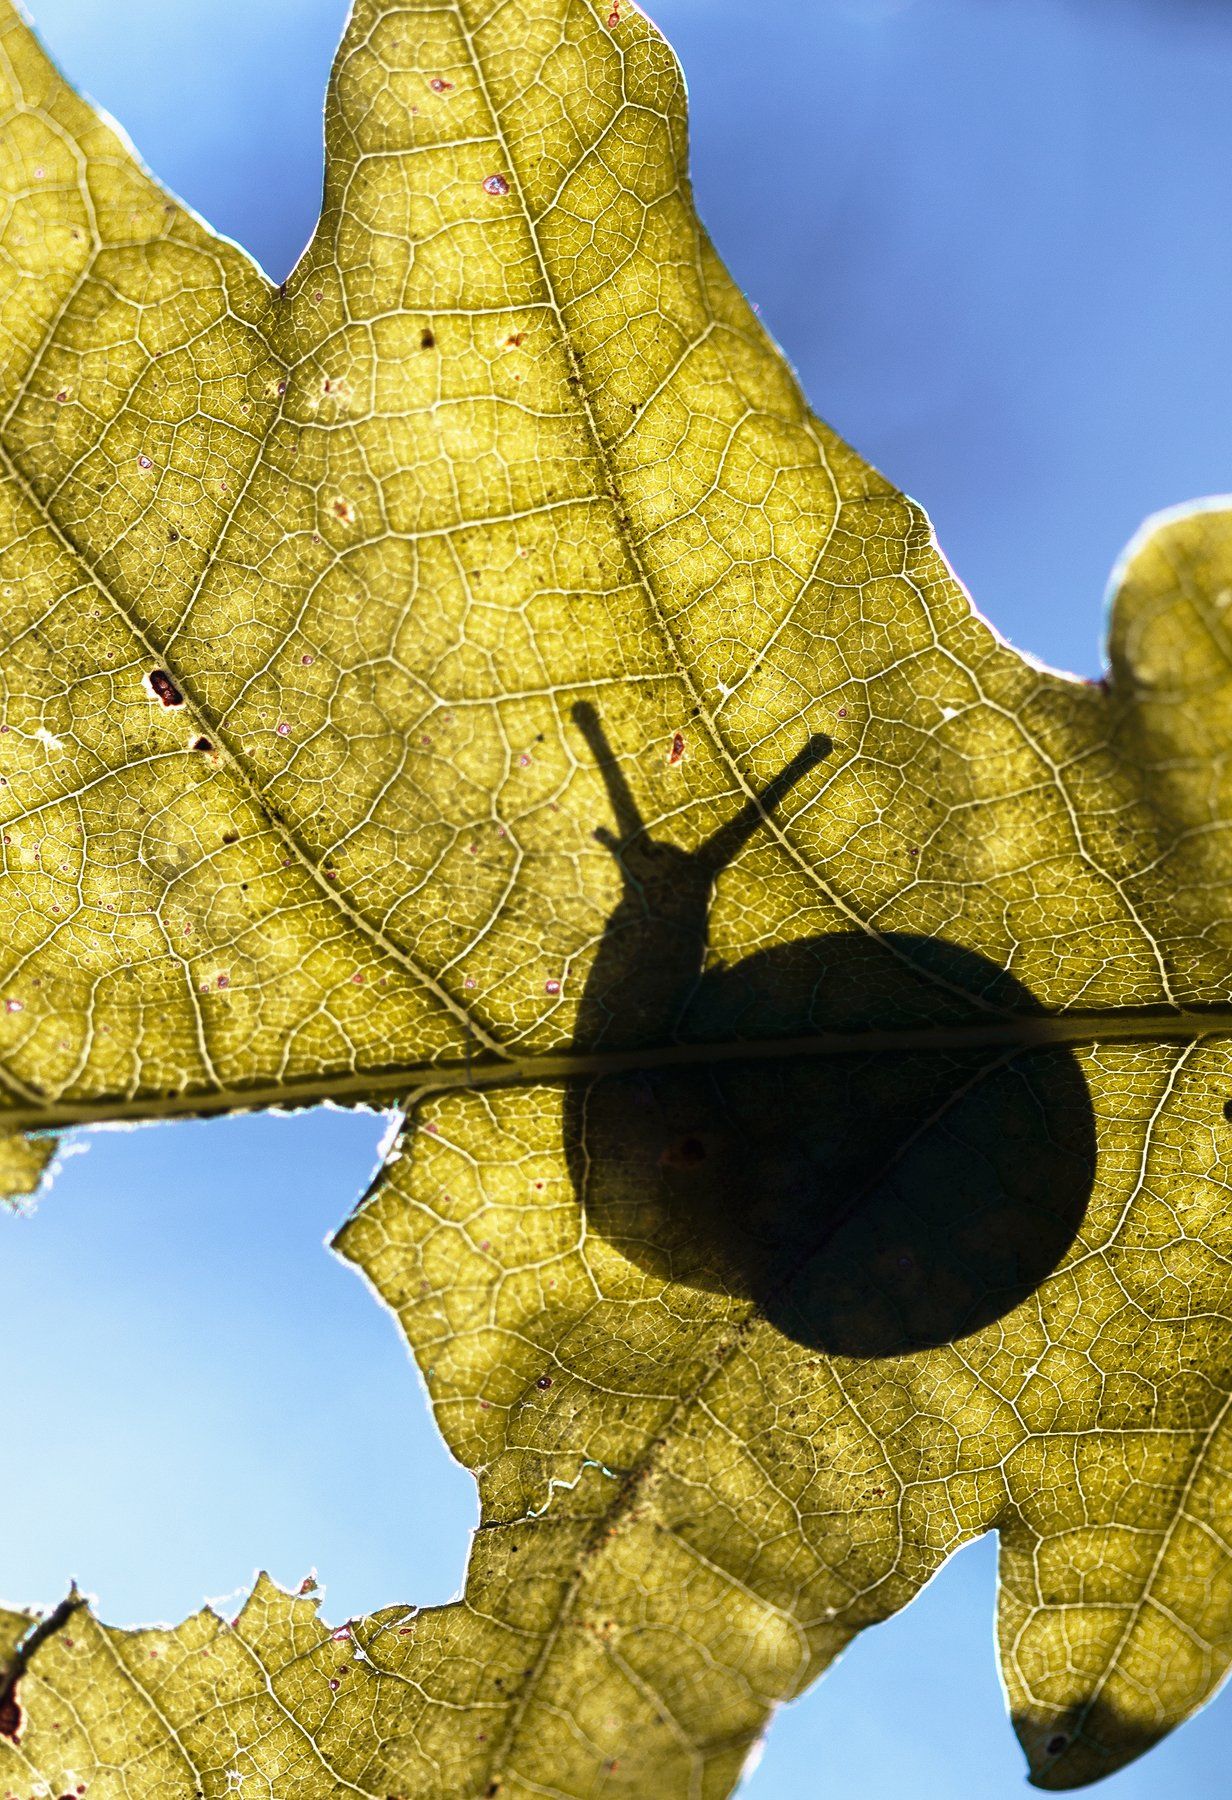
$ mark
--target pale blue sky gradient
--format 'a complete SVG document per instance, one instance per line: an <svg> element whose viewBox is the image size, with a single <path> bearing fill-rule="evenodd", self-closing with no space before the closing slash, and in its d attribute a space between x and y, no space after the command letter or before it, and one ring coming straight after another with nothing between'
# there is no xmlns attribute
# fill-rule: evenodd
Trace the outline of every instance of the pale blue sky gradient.
<svg viewBox="0 0 1232 1800"><path fill-rule="evenodd" d="M1116 555L1148 511L1232 486L1232 6L1216 0L662 0L652 10L681 53L693 93L696 189L718 245L795 362L816 408L931 510L944 546L985 612L1022 648L1090 675L1101 670L1102 590ZM0 1220L0 1307L11 1345L2 1598L50 1604L76 1575L116 1623L169 1619L245 1584L258 1564L289 1584L318 1569L332 1618L400 1600L433 1603L456 1591L475 1514L473 1484L444 1454L394 1327L353 1274L321 1247L371 1173L384 1120L325 1112L96 1134L31 1219ZM71 76L120 119L159 176L282 277L311 230L320 186L320 101L345 6L338 0L34 0L39 27ZM994 1546L986 1542L957 1559L909 1612L865 1637L823 1684L777 1721L749 1800L999 1800L1022 1791L1021 1761L1002 1712L991 1646ZM1232 1697L1225 1696L1167 1745L1101 1790L1117 1800L1212 1800L1227 1793Z"/></svg>

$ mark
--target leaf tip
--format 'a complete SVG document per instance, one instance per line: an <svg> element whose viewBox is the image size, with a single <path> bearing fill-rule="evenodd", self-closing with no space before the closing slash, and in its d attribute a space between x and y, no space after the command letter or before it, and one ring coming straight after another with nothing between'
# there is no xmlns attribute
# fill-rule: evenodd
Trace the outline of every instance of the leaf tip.
<svg viewBox="0 0 1232 1800"><path fill-rule="evenodd" d="M1100 1697L1057 1713L1019 1713L1014 1716L1014 1728L1028 1760L1030 1785L1043 1791L1067 1791L1088 1786L1115 1773L1144 1754L1166 1735L1170 1724L1135 1717Z"/></svg>

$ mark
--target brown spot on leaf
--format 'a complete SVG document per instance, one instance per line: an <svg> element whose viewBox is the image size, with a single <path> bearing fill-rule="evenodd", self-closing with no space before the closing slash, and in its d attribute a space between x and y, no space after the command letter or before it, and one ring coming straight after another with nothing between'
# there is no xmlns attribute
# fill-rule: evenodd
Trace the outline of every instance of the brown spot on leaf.
<svg viewBox="0 0 1232 1800"><path fill-rule="evenodd" d="M165 707L178 707L184 704L183 695L167 672L161 669L155 669L149 673L148 679L150 687L155 695Z"/></svg>
<svg viewBox="0 0 1232 1800"><path fill-rule="evenodd" d="M15 1744L19 1742L23 1717L21 1708L15 1690L9 1689L0 1698L0 1736L7 1739Z"/></svg>

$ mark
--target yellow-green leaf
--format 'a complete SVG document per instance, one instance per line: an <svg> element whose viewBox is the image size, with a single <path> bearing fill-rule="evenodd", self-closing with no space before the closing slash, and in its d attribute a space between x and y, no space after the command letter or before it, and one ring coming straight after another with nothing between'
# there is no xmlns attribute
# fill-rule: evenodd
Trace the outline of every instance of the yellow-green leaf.
<svg viewBox="0 0 1232 1800"><path fill-rule="evenodd" d="M21 1652L0 1777L49 1789L214 1797L249 1781L276 1795L724 1795L772 1709L982 1530L1002 1533L1002 1669L1036 1782L1068 1788L1117 1768L1208 1697L1232 1655L1228 1169L1232 1018L1228 755L1232 733L1232 510L1215 504L1156 522L1120 571L1107 682L1077 684L1020 658L973 611L916 508L815 418L696 222L687 180L683 84L670 49L627 0L358 0L329 89L325 205L313 243L282 290L173 202L47 64L22 19L0 0L0 459L1 1064L5 1132L323 1098L407 1103L408 1131L339 1242L401 1318L449 1444L479 1475L484 1511L462 1602L421 1615L403 1606L335 1631L264 1580L233 1625L204 1612L173 1632L115 1633L76 1607Z"/></svg>
<svg viewBox="0 0 1232 1800"><path fill-rule="evenodd" d="M15 1662L19 1645L35 1622L31 1615L0 1608L0 1681L6 1680Z"/></svg>
<svg viewBox="0 0 1232 1800"><path fill-rule="evenodd" d="M34 1196L48 1176L57 1147L55 1136L26 1135L20 1132L6 1132L0 1135L0 1202L18 1202Z"/></svg>

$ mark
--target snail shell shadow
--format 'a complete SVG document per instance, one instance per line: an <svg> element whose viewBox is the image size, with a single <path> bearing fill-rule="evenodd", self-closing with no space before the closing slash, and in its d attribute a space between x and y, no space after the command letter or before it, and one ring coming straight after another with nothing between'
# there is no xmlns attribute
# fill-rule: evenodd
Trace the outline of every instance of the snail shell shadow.
<svg viewBox="0 0 1232 1800"><path fill-rule="evenodd" d="M1030 1044L1030 1022L1044 1011L1025 986L979 953L933 937L843 931L775 947L705 972L706 920L716 873L830 745L816 738L764 793L697 853L651 841L588 708L574 713L604 771L621 836L596 832L619 858L625 886L592 967L579 1012L577 1044L625 1050L647 1043L697 1043L699 1061L572 1082L566 1091L564 1152L589 1227L656 1278L751 1300L781 1332L806 1347L857 1357L888 1357L953 1342L992 1323L1022 1303L1054 1272L1078 1233L1096 1178L1096 1126L1088 1085L1078 1057L1066 1046ZM706 1044L858 1031L866 1046L794 1057L705 1062ZM945 1026L1005 1026L1022 1019L1024 1042L948 1046ZM935 1047L876 1047L877 1035L936 1026Z"/></svg>

